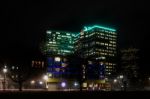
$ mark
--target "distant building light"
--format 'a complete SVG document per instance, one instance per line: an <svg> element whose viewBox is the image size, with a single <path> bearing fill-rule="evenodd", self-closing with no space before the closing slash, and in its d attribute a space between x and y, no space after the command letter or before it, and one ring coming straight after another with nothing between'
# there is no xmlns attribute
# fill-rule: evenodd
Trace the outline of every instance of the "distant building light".
<svg viewBox="0 0 150 99"><path fill-rule="evenodd" d="M83 87L87 87L87 83L83 83Z"/></svg>
<svg viewBox="0 0 150 99"><path fill-rule="evenodd" d="M47 31L47 34L51 34L51 31Z"/></svg>
<svg viewBox="0 0 150 99"><path fill-rule="evenodd" d="M52 73L50 73L49 72L48 77L52 77Z"/></svg>
<svg viewBox="0 0 150 99"><path fill-rule="evenodd" d="M117 30L110 28L97 25L93 25L95 26L88 27L84 27L84 31L88 31L93 29L94 28L98 28L103 29L115 32ZM107 32L108 32L109 31L107 31Z"/></svg>
<svg viewBox="0 0 150 99"><path fill-rule="evenodd" d="M93 87L93 84L89 84L89 87Z"/></svg>
<svg viewBox="0 0 150 99"><path fill-rule="evenodd" d="M59 61L61 60L60 57L55 57L55 61L57 62L61 62Z"/></svg>

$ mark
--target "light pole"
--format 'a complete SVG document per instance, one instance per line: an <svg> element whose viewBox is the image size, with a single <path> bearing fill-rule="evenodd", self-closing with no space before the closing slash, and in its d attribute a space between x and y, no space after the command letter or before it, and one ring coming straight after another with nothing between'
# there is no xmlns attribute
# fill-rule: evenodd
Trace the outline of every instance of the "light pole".
<svg viewBox="0 0 150 99"><path fill-rule="evenodd" d="M31 83L31 88L35 88L35 81L33 80L31 80L30 85Z"/></svg>
<svg viewBox="0 0 150 99"><path fill-rule="evenodd" d="M46 90L48 87L47 83L48 79L48 76L46 75L44 75L43 78L45 81L45 86Z"/></svg>
<svg viewBox="0 0 150 99"><path fill-rule="evenodd" d="M3 88L4 92L6 88L6 77L7 69L6 65L3 69L4 77Z"/></svg>
<svg viewBox="0 0 150 99"><path fill-rule="evenodd" d="M121 84L120 85L122 91L122 88L126 87L124 85L124 76L122 75L120 75L119 78L121 80Z"/></svg>

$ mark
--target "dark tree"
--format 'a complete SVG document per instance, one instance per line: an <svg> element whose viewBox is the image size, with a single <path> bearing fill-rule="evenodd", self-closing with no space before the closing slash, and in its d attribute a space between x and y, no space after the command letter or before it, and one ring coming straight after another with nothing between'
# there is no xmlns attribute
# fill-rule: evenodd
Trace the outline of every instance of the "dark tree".
<svg viewBox="0 0 150 99"><path fill-rule="evenodd" d="M12 81L18 84L19 88L19 91L22 91L22 87L24 82L29 78L29 69L27 68L24 67L26 66L12 66L9 72L9 76Z"/></svg>

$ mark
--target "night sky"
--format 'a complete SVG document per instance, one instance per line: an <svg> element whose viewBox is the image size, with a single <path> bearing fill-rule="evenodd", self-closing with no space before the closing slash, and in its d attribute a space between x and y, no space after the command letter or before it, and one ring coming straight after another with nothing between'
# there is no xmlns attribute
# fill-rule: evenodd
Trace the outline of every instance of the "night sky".
<svg viewBox="0 0 150 99"><path fill-rule="evenodd" d="M150 53L148 48L149 44L149 28L148 26L150 21L149 16L150 11L148 8L148 2L140 2L131 0L127 1L127 0L122 1L122 0L118 1L112 0L108 2L107 0L96 0L98 1L91 0L81 1L71 0L67 1L61 0L50 0L47 2L43 0L34 2L31 0L27 1L21 1L14 2L16 1L5 2L3 8L3 18L1 19L4 27L3 29L4 31L0 33L0 58L1 64L6 63L13 60L18 61L26 61L35 58L40 58L41 54L39 48L39 44L45 36L45 32L47 29L60 30L75 32L79 32L83 27L85 25L99 24L100 25L112 27L117 29L118 33L118 40L119 48L129 47L131 46L139 48L141 51L141 61L143 68L149 68L149 62L148 57Z"/></svg>

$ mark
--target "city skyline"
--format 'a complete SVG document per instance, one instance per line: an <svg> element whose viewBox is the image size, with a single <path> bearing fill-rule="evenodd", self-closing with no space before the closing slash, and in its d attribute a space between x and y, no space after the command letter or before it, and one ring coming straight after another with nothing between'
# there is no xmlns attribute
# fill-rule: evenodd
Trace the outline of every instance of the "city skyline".
<svg viewBox="0 0 150 99"><path fill-rule="evenodd" d="M20 1L9 1L3 2L1 23L4 28L2 28L0 35L0 89L7 90L16 90L17 88L21 91L27 90L34 91L43 90L49 92L52 88L56 91L90 91L133 91L141 91L150 90L150 75L149 58L150 54L149 41L149 34L150 12L148 3L144 1L133 1L129 0L121 1L93 0L79 1L75 0L67 1L54 0L44 1L22 0ZM45 48L41 49L41 48L46 40ZM80 35L73 34L75 33Z"/></svg>
<svg viewBox="0 0 150 99"><path fill-rule="evenodd" d="M118 37L118 44L119 48L129 47L131 46L139 48L141 51L141 62L148 70L148 66L147 58L149 54L148 47L143 44L149 40L147 36L148 35L148 31L149 15L148 16L149 11L147 8L146 3L127 1L123 2L119 1L115 1L107 2L106 1L92 2L87 1L86 3L82 1L78 2L73 1L73 3L66 1L36 2L29 2L25 1L15 2L9 1L11 2L6 2L6 7L4 7L4 25L6 25L6 29L4 31L1 35L1 40L0 44L2 46L0 50L1 57L1 64L2 64L8 61L14 60L18 62L20 60L24 61L32 59L32 57L41 56L41 53L39 49L39 44L45 36L45 31L49 29L60 30L67 30L72 32L76 32L81 30L84 25L98 24L111 27L117 29Z"/></svg>

